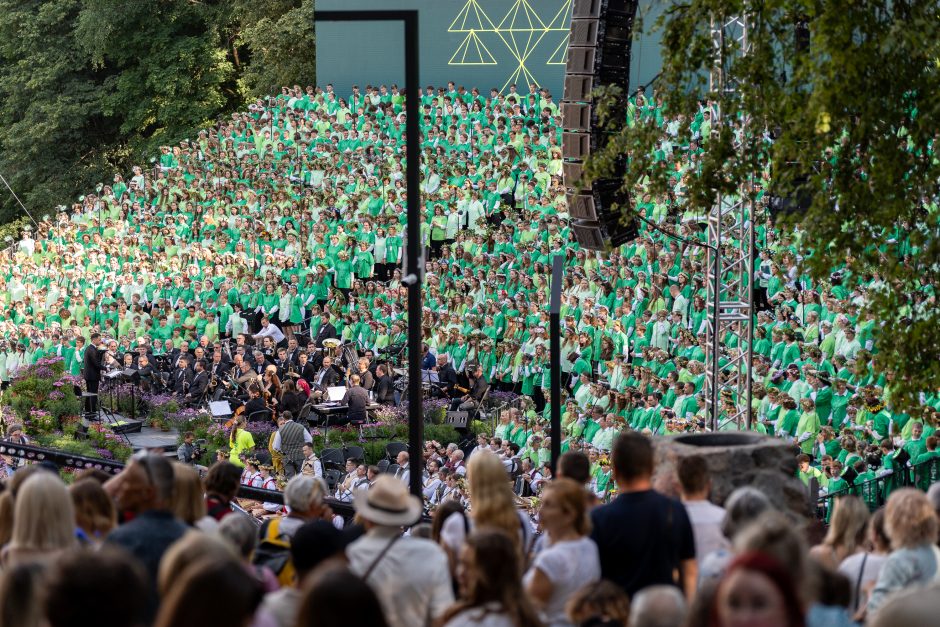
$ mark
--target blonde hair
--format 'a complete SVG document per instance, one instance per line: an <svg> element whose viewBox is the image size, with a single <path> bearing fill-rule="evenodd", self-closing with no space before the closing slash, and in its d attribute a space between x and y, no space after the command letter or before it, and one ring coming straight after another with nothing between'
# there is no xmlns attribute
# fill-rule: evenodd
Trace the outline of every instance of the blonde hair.
<svg viewBox="0 0 940 627"><path fill-rule="evenodd" d="M50 472L42 471L30 476L19 490L15 500L14 517L10 547L16 549L51 551L70 548L75 545L75 516L73 504L67 488L60 478Z"/></svg>
<svg viewBox="0 0 940 627"><path fill-rule="evenodd" d="M861 499L855 496L846 495L836 499L834 509L828 531L822 543L834 551L839 562L846 557L854 553L857 547L863 540L870 514L868 508Z"/></svg>
<svg viewBox="0 0 940 627"><path fill-rule="evenodd" d="M116 511L113 502L102 486L96 479L86 478L76 482L69 487L69 491L75 511L76 525L82 529L87 535L102 538L117 525Z"/></svg>
<svg viewBox="0 0 940 627"><path fill-rule="evenodd" d="M517 514L514 495L512 491L508 474L502 463L496 455L489 451L483 451L472 456L467 467L467 474L471 499L471 515L476 525L496 528L508 534L517 550L521 552L520 529L520 520Z"/></svg>
<svg viewBox="0 0 940 627"><path fill-rule="evenodd" d="M591 526L586 505L586 493L584 487L571 479L562 477L546 484L543 498L549 493L556 499L558 504L566 513L574 514L573 528L581 537L590 534Z"/></svg>
<svg viewBox="0 0 940 627"><path fill-rule="evenodd" d="M235 548L231 543L218 534L192 530L183 535L180 539L170 546L160 561L157 577L158 590L162 598L166 596L171 587L190 566L204 558L214 561L240 560Z"/></svg>
<svg viewBox="0 0 940 627"><path fill-rule="evenodd" d="M173 502L173 513L184 522L191 525L208 514L204 496L205 490L201 479L195 468L179 463L173 463L173 469L175 489L175 498Z"/></svg>
<svg viewBox="0 0 940 627"><path fill-rule="evenodd" d="M885 511L885 530L891 541L892 548L897 549L915 547L926 544L933 544L937 541L938 527L937 517L925 494L913 488L903 488L893 492L888 499Z"/></svg>

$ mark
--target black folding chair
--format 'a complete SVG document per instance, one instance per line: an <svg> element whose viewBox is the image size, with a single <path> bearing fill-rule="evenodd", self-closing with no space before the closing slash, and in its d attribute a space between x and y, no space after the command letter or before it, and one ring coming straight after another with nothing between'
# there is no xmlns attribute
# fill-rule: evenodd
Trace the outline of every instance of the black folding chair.
<svg viewBox="0 0 940 627"><path fill-rule="evenodd" d="M354 459L360 460L364 460L365 456L364 449L359 446L350 446L343 448L344 456L345 460Z"/></svg>
<svg viewBox="0 0 940 627"><path fill-rule="evenodd" d="M324 469L330 468L338 470L342 472L345 468L345 458L341 449L329 448L323 450L320 455L320 459Z"/></svg>
<svg viewBox="0 0 940 627"><path fill-rule="evenodd" d="M386 455L388 459L392 461L396 460L399 453L404 452L408 450L408 445L404 443L394 442L389 442L386 446Z"/></svg>

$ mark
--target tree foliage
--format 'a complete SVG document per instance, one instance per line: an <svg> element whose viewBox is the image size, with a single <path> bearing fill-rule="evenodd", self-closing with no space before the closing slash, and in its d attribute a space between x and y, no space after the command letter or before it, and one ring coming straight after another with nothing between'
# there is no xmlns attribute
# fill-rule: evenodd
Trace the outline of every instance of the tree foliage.
<svg viewBox="0 0 940 627"><path fill-rule="evenodd" d="M314 0L135 0L0 0L0 170L31 212L38 217L120 170L124 172L160 145L176 143L219 116L244 106L247 99L286 84L315 84ZM0 221L6 221L22 210L5 189L0 196Z"/></svg>
<svg viewBox="0 0 940 627"><path fill-rule="evenodd" d="M663 66L656 88L672 115L686 114L684 132L700 107L722 110L733 123L720 126L705 143L686 196L703 208L712 206L719 194L734 193L742 181L765 182L782 198L806 194L813 199L809 211L778 220L780 228L795 228L804 250L803 269L823 285L835 269L842 270L859 291L862 314L880 322L875 368L896 373L891 392L898 402L911 402L919 391L936 388L940 379L940 311L935 302L940 251L937 204L940 165L937 142L940 121L940 11L938 3L902 0L679 0L654 25L662 32ZM613 172L618 155L630 155L624 186L632 191L642 181L662 195L671 186L669 164L653 155L665 131L647 120L620 129L589 165L588 173L596 177ZM733 38L727 38L720 59L735 89L710 91L708 78L716 59L710 32L711 19L743 14L747 10L750 48L744 56ZM616 87L602 93L600 111L609 118L622 94ZM799 20L809 25L808 48L794 34Z"/></svg>

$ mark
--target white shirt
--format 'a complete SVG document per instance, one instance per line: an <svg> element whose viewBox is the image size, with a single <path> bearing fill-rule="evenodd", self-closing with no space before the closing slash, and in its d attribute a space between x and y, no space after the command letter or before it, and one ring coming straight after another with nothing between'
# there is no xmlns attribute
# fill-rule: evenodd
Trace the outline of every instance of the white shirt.
<svg viewBox="0 0 940 627"><path fill-rule="evenodd" d="M725 510L707 500L683 501L692 527L695 543L696 559L700 561L708 554L721 550L730 550L730 543L720 529L725 516Z"/></svg>
<svg viewBox="0 0 940 627"><path fill-rule="evenodd" d="M440 616L454 601L447 556L439 546L430 540L408 536L397 539L374 567L366 580L378 597L390 627L412 627L429 624L431 620ZM387 548L398 529L374 528L350 545L346 551L351 571L361 576L371 567L381 552Z"/></svg>
<svg viewBox="0 0 940 627"><path fill-rule="evenodd" d="M489 604L487 606L470 608L463 611L458 614L445 623L444 627L515 627L515 623L508 617L506 613L501 611L499 605Z"/></svg>
<svg viewBox="0 0 940 627"><path fill-rule="evenodd" d="M583 537L576 540L564 541L552 544L537 554L531 567L524 577L524 582L527 586L537 568L552 582L553 588L552 595L548 603L542 610L542 617L548 627L569 627L573 624L566 619L565 606L572 595L584 586L599 581L601 577L601 571L599 553L596 543L589 537Z"/></svg>
<svg viewBox="0 0 940 627"><path fill-rule="evenodd" d="M261 329L258 333L252 336L255 339L261 339L265 337L271 337L275 343L279 343L285 339L285 336L277 326L269 322L269 324Z"/></svg>

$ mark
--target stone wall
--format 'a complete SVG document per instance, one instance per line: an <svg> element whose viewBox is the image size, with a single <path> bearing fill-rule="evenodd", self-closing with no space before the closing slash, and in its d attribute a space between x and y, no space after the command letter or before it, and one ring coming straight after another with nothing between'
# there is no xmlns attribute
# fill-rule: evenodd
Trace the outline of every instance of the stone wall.
<svg viewBox="0 0 940 627"><path fill-rule="evenodd" d="M789 511L803 518L810 517L811 511L808 493L804 485L796 476L798 466L796 460L799 450L797 446L774 438L751 433L712 433L655 438L656 454L656 469L653 480L654 488L678 497L678 485L675 476L675 466L680 458L692 455L700 455L705 458L711 475L712 485L710 500L721 506L734 489L746 485L752 486L764 492L777 507L784 511Z"/></svg>

